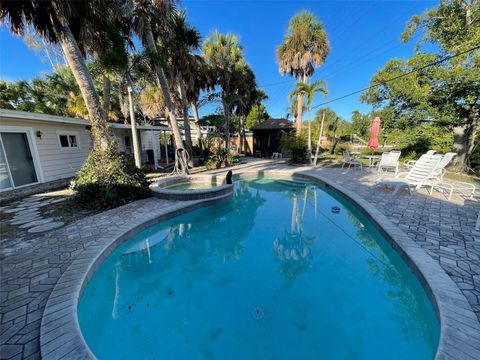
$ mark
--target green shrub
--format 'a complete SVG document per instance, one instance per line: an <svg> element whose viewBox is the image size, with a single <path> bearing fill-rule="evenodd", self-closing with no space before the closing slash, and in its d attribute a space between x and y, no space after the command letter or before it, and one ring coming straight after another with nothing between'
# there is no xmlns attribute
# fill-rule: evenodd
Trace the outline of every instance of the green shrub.
<svg viewBox="0 0 480 360"><path fill-rule="evenodd" d="M304 163L306 154L308 148L304 138L293 135L282 135L280 142L281 150L290 154L290 158L292 163Z"/></svg>
<svg viewBox="0 0 480 360"><path fill-rule="evenodd" d="M97 209L103 209L115 207L136 199L148 197L150 193L147 179L144 172L140 169L136 168L132 157L127 155L118 153L112 147L104 151L93 149L82 167L71 184L71 188L76 191L75 198L78 203L83 207Z"/></svg>
<svg viewBox="0 0 480 360"><path fill-rule="evenodd" d="M368 148L362 148L360 152L361 152L362 155L379 155L383 154L385 151L389 151L392 149L378 148L373 150L367 147Z"/></svg>
<svg viewBox="0 0 480 360"><path fill-rule="evenodd" d="M444 153L451 151L453 144L453 133L444 128L435 126L432 124L424 124L401 131L399 130L391 132L388 136L387 143L395 145L395 148L402 151L402 158L407 159L416 158L430 150L436 150L437 152Z"/></svg>
<svg viewBox="0 0 480 360"><path fill-rule="evenodd" d="M215 169L216 167L216 162L212 159L208 159L205 164L206 169L208 170Z"/></svg>
<svg viewBox="0 0 480 360"><path fill-rule="evenodd" d="M212 155L209 158L215 162L217 166L220 166L225 163L228 154L228 150L223 147L224 146L219 145L214 147L211 150Z"/></svg>

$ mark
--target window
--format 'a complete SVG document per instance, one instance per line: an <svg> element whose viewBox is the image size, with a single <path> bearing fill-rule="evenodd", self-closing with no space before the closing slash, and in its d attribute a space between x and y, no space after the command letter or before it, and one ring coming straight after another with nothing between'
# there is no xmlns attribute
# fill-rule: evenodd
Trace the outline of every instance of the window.
<svg viewBox="0 0 480 360"><path fill-rule="evenodd" d="M76 135L68 134L59 134L59 139L61 148L78 148L77 136Z"/></svg>

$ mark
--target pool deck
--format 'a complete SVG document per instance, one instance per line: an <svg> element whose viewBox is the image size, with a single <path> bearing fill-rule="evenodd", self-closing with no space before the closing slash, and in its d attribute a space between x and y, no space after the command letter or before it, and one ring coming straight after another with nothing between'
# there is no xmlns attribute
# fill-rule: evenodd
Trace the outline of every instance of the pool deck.
<svg viewBox="0 0 480 360"><path fill-rule="evenodd" d="M5 256L1 262L0 285L0 359L40 359L40 326L51 324L50 330L44 326L42 340L44 358L70 358L77 353L79 345L71 338L61 336L65 325L55 321L64 314L63 299L69 296L67 286L62 294L62 283L68 284L69 278L62 275L70 268L70 272L84 265L82 259L100 252L115 238L126 236L132 228L143 226L145 221L153 221L184 212L199 206L201 202L189 201L179 202L150 198L132 203L85 218L59 229L50 231L32 241L26 246L10 251L8 241L4 242L1 251ZM423 191L414 196L403 194L394 196L391 192L373 186L377 179L376 175L367 171L363 173L355 170L346 171L338 168L311 169L307 167L294 167L281 162L262 160L253 160L232 169L234 173L275 170L311 174L344 188L357 196L405 233L435 261L442 267L460 290L477 316L475 320L470 317L459 320L471 329L480 329L480 232L473 229L480 206L479 200L467 200L455 195L450 202L441 194L428 195ZM463 339L466 345L447 358L480 359L480 333L477 337ZM45 307L50 297L49 312L44 314ZM54 286L59 297L51 298ZM222 174L227 171L222 169L209 172ZM46 317L54 320L47 322Z"/></svg>

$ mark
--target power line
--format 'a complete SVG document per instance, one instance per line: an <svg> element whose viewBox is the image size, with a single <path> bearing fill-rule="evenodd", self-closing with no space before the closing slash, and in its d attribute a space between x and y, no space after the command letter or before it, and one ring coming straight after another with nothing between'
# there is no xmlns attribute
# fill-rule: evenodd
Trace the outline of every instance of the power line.
<svg viewBox="0 0 480 360"><path fill-rule="evenodd" d="M463 51L454 55L450 55L431 63L412 70L406 73L396 76L392 78L370 86L347 94L312 107L311 109L315 109L330 103L340 100L376 87L407 76L430 67L440 64L446 61L457 57L471 52L475 50L480 49L480 45L467 50Z"/></svg>
<svg viewBox="0 0 480 360"><path fill-rule="evenodd" d="M373 7L378 0L376 0L371 2L370 6L366 7L362 13L361 11L361 15L357 17L354 21L349 22L348 26L344 27L341 33L331 40L331 44L338 41L338 39L342 37L349 30L368 14L370 9Z"/></svg>
<svg viewBox="0 0 480 360"><path fill-rule="evenodd" d="M413 12L423 4L417 4L393 20L389 22L387 26L383 27L379 30L376 31L359 44L358 44L353 48L348 50L351 53L358 49L367 43L378 35L383 33L386 30L392 27L392 24L398 23L404 16ZM389 40L381 45L375 48L368 53L362 56L370 55L373 51L374 52L393 41L398 41L395 39L393 40ZM350 64L355 63L362 60L362 58L358 58L360 59L347 63ZM334 63L336 65L341 64L342 61ZM342 65L342 70L344 67Z"/></svg>
<svg viewBox="0 0 480 360"><path fill-rule="evenodd" d="M388 25L375 32L359 44L356 45L353 49L349 49L349 52L353 52L381 33L385 30L389 28L394 24L398 22L406 15L412 12L424 4L420 3L411 8L407 11L403 13L392 21L388 23ZM338 69L333 69L334 74L344 69L350 65L354 64L361 61L365 61L365 56L372 55L372 53L384 48L384 46L392 42L398 40L390 40L375 48L368 53L364 55L356 60L349 62L342 66ZM286 83L291 83L292 79L289 80L270 83L258 86L261 88L282 85ZM349 1L340 1L342 9ZM398 47L403 44L399 43L401 44L380 53L382 54L385 52L392 50ZM334 63L336 65L341 64L342 61ZM334 40L338 40L338 36L337 38L332 40L331 42L332 44ZM356 19L359 20L361 17ZM375 55L378 56L379 54Z"/></svg>

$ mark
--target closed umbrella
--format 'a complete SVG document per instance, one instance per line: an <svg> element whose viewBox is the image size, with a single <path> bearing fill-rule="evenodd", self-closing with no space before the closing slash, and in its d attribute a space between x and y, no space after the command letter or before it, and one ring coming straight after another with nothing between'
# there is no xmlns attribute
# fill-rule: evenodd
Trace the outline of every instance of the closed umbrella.
<svg viewBox="0 0 480 360"><path fill-rule="evenodd" d="M375 118L372 123L371 130L371 134L370 139L368 143L368 147L372 150L376 150L379 146L378 137L380 130L380 124L381 122L379 117L375 117Z"/></svg>

